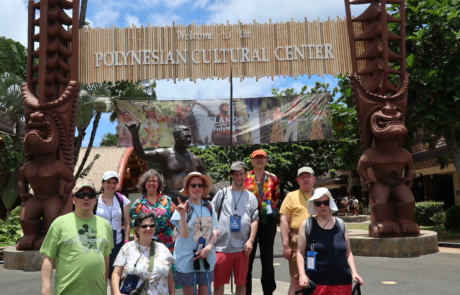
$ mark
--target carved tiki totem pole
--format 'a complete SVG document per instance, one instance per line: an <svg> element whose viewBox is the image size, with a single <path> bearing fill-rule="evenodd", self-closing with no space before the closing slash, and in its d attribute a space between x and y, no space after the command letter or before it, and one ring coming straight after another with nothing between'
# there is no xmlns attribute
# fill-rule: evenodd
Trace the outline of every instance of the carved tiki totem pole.
<svg viewBox="0 0 460 295"><path fill-rule="evenodd" d="M412 155L401 145L408 132L404 125L405 115L407 107L409 76L406 72L405 63L405 0L345 0L346 11L352 61L353 73L350 77L358 119L361 139L365 150L358 163L358 172L362 179L364 189L369 191L371 211L371 223L369 227L369 235L376 238L385 237L412 236L418 236L420 231L418 226L413 220L415 203L411 188L413 181L414 173ZM350 6L356 4L369 4L368 8L358 17L352 18ZM400 6L400 19L393 17L386 12L386 4L395 4ZM388 30L387 23L400 23L400 37ZM354 35L353 22L360 22L363 26L363 33ZM389 42L399 42L400 54L396 53L389 48ZM364 42L365 51L357 56L356 49L356 42ZM358 60L365 60L364 69L358 70ZM396 82L399 76L399 85L393 85L389 78ZM393 65L399 63L399 68Z"/></svg>
<svg viewBox="0 0 460 295"><path fill-rule="evenodd" d="M79 86L78 80L78 15L79 1L61 0L29 0L28 29L28 68L26 81L22 87L22 95L25 106L26 129L27 133L24 140L24 145L26 152L26 161L20 170L20 177L19 186L23 203L20 220L24 235L17 245L17 250L38 250L52 222L60 215L64 213L64 209L75 183L75 179L73 175L73 164L74 158L73 147ZM64 10L72 10L73 16L69 17ZM32 189L33 194L29 194L29 184ZM72 33L67 30L71 25Z"/></svg>

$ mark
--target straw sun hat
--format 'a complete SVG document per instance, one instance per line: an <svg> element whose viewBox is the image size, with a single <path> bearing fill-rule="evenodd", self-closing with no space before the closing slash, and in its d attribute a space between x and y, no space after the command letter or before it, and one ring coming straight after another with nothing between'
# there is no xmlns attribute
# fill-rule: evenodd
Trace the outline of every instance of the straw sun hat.
<svg viewBox="0 0 460 295"><path fill-rule="evenodd" d="M208 196L210 192L213 184L212 180L209 176L201 174L202 173L196 172L191 172L184 178L183 183L183 187L184 187L179 193L183 196L188 198L189 196L189 192L187 187L186 189L186 187L188 180L194 177L200 177L203 181L204 186L203 189L202 197Z"/></svg>

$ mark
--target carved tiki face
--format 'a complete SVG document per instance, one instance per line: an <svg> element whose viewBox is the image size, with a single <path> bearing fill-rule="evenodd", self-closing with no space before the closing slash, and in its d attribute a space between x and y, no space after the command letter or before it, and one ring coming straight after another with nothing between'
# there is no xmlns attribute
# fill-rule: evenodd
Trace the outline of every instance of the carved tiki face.
<svg viewBox="0 0 460 295"><path fill-rule="evenodd" d="M37 111L29 115L28 126L28 132L25 137L24 141L24 145L26 152L30 155L48 155L52 154L56 152L59 146L60 142L58 134L58 130L56 125L54 121L50 116L46 115L39 111Z"/></svg>
<svg viewBox="0 0 460 295"><path fill-rule="evenodd" d="M404 125L405 115L407 107L407 92L409 79L409 75L407 75L395 94L390 96L379 95L368 91L355 74L351 77L351 82L355 96L355 103L359 122L359 126L362 142L364 149L370 148L374 137L380 140L401 140L407 135L408 131Z"/></svg>

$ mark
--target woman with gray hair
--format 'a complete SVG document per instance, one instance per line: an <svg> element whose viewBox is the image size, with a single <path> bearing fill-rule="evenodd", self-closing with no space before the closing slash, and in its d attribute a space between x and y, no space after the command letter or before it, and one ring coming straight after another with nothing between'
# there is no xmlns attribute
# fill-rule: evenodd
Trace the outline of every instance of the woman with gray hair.
<svg viewBox="0 0 460 295"><path fill-rule="evenodd" d="M349 237L344 223L341 219L332 217L332 214L338 211L331 194L328 189L322 187L315 190L313 196L307 201L307 205L309 213L312 217L307 218L302 224L299 230L298 240L297 263L299 274L299 282L300 286L309 286L309 279L316 284L316 289L312 295L324 295L328 294L347 295L352 293L352 282L354 281L362 285L364 280L358 275L353 256L351 251Z"/></svg>
<svg viewBox="0 0 460 295"><path fill-rule="evenodd" d="M166 195L162 194L162 192L165 186L165 182L163 176L158 172L156 170L150 169L141 176L138 183L138 189L142 192L143 196L135 201L131 208L130 213L131 218L135 219L139 214L153 211L155 214L155 220L156 226L154 236L169 249L172 254L174 250L174 227L171 223L170 220L175 209L175 206L170 197Z"/></svg>

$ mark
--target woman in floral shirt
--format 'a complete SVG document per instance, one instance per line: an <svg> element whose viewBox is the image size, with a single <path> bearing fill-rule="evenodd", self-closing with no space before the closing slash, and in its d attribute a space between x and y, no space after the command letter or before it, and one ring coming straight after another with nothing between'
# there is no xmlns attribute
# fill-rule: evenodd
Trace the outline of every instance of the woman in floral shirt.
<svg viewBox="0 0 460 295"><path fill-rule="evenodd" d="M130 213L131 218L135 219L139 214L153 211L156 217L155 221L156 225L154 236L158 237L158 241L162 243L173 253L174 249L174 227L171 223L170 220L175 209L175 206L170 197L161 193L165 185L163 175L152 169L144 173L139 180L138 187L142 192L143 196L135 201L131 208Z"/></svg>

